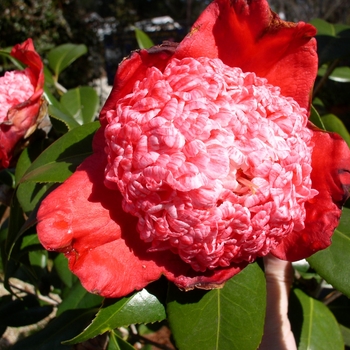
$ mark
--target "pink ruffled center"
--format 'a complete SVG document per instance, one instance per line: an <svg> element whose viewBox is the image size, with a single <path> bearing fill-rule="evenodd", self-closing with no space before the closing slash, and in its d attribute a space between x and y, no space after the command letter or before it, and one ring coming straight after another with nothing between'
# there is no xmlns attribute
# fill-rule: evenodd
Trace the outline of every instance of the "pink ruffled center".
<svg viewBox="0 0 350 350"><path fill-rule="evenodd" d="M141 239L151 243L151 251L169 249L178 255L195 270L202 271L245 261L252 262L258 257L264 256L277 246L292 230L303 230L305 217L304 203L318 193L311 188L311 131L306 128L307 114L293 99L281 96L279 88L269 85L265 79L259 78L253 73L243 73L240 69L225 66L220 59L198 58L187 58L180 60L172 59L163 73L154 67L148 68L146 79L136 82L133 92L118 101L115 109L107 112L108 124L105 133L107 143L108 163L105 176L107 186L122 191L124 210L138 217L138 229Z"/></svg>
<svg viewBox="0 0 350 350"><path fill-rule="evenodd" d="M0 106L1 104L0 113L0 122L2 122L6 119L9 109L19 104L24 102L30 98L34 93L34 87L31 82L29 78L26 74L26 70L22 71L14 71L6 72L4 76L0 78Z"/></svg>

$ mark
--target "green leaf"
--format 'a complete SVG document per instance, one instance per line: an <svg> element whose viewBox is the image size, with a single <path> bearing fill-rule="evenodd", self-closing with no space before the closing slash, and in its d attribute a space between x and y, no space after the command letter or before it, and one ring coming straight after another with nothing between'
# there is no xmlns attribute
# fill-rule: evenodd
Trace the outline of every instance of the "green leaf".
<svg viewBox="0 0 350 350"><path fill-rule="evenodd" d="M340 329L344 342L344 344L348 347L350 347L350 329L341 325L339 325Z"/></svg>
<svg viewBox="0 0 350 350"><path fill-rule="evenodd" d="M338 324L331 311L321 302L310 297L300 290L296 289L292 291L292 297L298 301L294 301L294 309L301 308L303 320L301 326L299 322L296 321L292 314L290 317L292 325L292 329L296 336L297 343L299 338L298 350L322 349L343 350L344 346L342 336L340 332Z"/></svg>
<svg viewBox="0 0 350 350"><path fill-rule="evenodd" d="M324 35L335 36L336 34L336 30L333 24L330 23L322 19L318 18L314 19L310 22L310 23L317 28L317 34L320 35Z"/></svg>
<svg viewBox="0 0 350 350"><path fill-rule="evenodd" d="M49 105L48 110L50 116L62 122L67 126L68 130L71 130L79 126L79 124L72 116L67 113L64 112L61 107L59 108L58 109L56 105Z"/></svg>
<svg viewBox="0 0 350 350"><path fill-rule="evenodd" d="M20 183L18 187L16 193L20 204L24 212L28 214L28 213L32 212L40 201L47 191L53 184L40 184L32 182Z"/></svg>
<svg viewBox="0 0 350 350"><path fill-rule="evenodd" d="M319 128L323 130L326 130L322 120L319 114L313 105L311 105L311 112L309 120L315 125Z"/></svg>
<svg viewBox="0 0 350 350"><path fill-rule="evenodd" d="M337 82L346 83L350 82L350 67L336 67L329 76L329 79ZM318 72L318 76L324 76L327 70L327 65L323 65L319 68Z"/></svg>
<svg viewBox="0 0 350 350"><path fill-rule="evenodd" d="M68 43L56 47L51 50L47 56L49 63L50 68L53 70L54 74L57 78L62 71L78 58L86 53L87 53L87 47L82 44L79 45Z"/></svg>
<svg viewBox="0 0 350 350"><path fill-rule="evenodd" d="M68 178L88 155L92 154L92 143L93 135L100 125L99 122L92 122L75 128L64 135L46 149L41 154L29 167L21 179L20 183L31 181L36 182L62 182Z"/></svg>
<svg viewBox="0 0 350 350"><path fill-rule="evenodd" d="M68 295L65 296L62 302L59 306L57 312L57 317L65 311L71 309L80 309L95 308L101 305L103 298L100 296L92 294L86 291L82 286L79 280L77 280L74 285L70 290Z"/></svg>
<svg viewBox="0 0 350 350"><path fill-rule="evenodd" d="M350 297L350 209L344 208L338 228L335 231L332 237L332 244L326 249L318 252L307 259L310 264L316 271L323 278L334 287L349 297Z"/></svg>
<svg viewBox="0 0 350 350"><path fill-rule="evenodd" d="M93 321L81 334L65 343L70 345L85 341L107 331L110 331L119 327L129 326L130 324L147 323L151 323L164 320L166 317L164 306L158 301L157 297L147 291L147 289L143 289L129 297L122 298L117 300L113 299L106 300Z"/></svg>
<svg viewBox="0 0 350 350"><path fill-rule="evenodd" d="M87 86L85 86L72 89L67 91L61 98L61 104L70 115L73 119L81 125L91 122L96 118L99 105L99 98L95 90L91 87Z"/></svg>
<svg viewBox="0 0 350 350"><path fill-rule="evenodd" d="M68 261L66 257L62 254L58 254L56 258L54 260L54 266L56 271L58 275L62 281L67 287L72 288L73 284L76 279L68 267Z"/></svg>
<svg viewBox="0 0 350 350"><path fill-rule="evenodd" d="M167 311L172 333L177 346L181 350L191 350L195 349L208 350L234 349L241 350L255 350L260 343L263 332L266 303L266 286L264 274L256 262L248 266L241 272L226 282L224 288L208 291L196 290L188 292L181 292L176 286L170 289Z"/></svg>
<svg viewBox="0 0 350 350"><path fill-rule="evenodd" d="M347 129L343 123L338 117L333 114L329 114L322 116L322 120L325 127L327 131L331 131L336 133L338 134L345 140L349 147L350 147L350 135Z"/></svg>
<svg viewBox="0 0 350 350"><path fill-rule="evenodd" d="M71 347L61 344L61 342L72 337L83 330L86 325L91 319L96 312L96 310L81 310L78 309L74 310L70 310L65 312L58 317L54 319L42 330L16 343L10 350L24 350L22 349L31 350L71 350Z"/></svg>
<svg viewBox="0 0 350 350"><path fill-rule="evenodd" d="M140 49L147 49L153 46L154 46L154 44L150 37L144 32L141 30L135 27L134 29L137 42Z"/></svg>
<svg viewBox="0 0 350 350"><path fill-rule="evenodd" d="M130 344L124 340L112 331L109 334L109 342L107 350L135 350L135 348Z"/></svg>

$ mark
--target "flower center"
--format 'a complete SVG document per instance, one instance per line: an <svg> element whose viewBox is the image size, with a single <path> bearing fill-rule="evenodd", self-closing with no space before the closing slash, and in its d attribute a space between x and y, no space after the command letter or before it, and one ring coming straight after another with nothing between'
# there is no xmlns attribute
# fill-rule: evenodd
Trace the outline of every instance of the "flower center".
<svg viewBox="0 0 350 350"><path fill-rule="evenodd" d="M0 78L0 102L1 106L0 113L0 122L4 121L7 115L9 109L19 104L24 102L32 96L34 92L34 88L27 74L26 76L25 71L14 71L6 72L4 76Z"/></svg>
<svg viewBox="0 0 350 350"><path fill-rule="evenodd" d="M252 262L258 257L266 255L279 244L281 240L293 230L303 230L305 217L304 203L318 193L311 188L311 131L306 128L307 114L293 99L281 96L279 88L268 84L266 80L258 77L253 73L244 73L238 68L227 67L220 59L198 58L187 58L180 60L172 59L162 74L156 67L149 68L145 79L136 82L133 92L118 101L115 109L107 112L108 123L105 132L107 142L108 162L105 177L107 186L114 188L116 183L124 198L123 205L124 210L138 217L138 229L141 239L151 243L150 251L169 249L178 255L195 270L202 271L245 261Z"/></svg>

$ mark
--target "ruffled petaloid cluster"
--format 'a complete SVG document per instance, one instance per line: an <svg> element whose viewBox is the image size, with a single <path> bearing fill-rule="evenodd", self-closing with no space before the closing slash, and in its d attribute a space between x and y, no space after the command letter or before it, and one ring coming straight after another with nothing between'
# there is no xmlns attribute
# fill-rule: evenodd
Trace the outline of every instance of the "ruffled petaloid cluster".
<svg viewBox="0 0 350 350"><path fill-rule="evenodd" d="M40 57L34 48L33 41L30 38L21 44L15 45L11 51L10 55L27 66L24 70L18 70L7 72L0 80L0 169L9 167L12 159L20 147L23 140L31 134L35 129L41 118L40 112L43 102L42 96L43 92L44 80L43 64Z"/></svg>
<svg viewBox="0 0 350 350"><path fill-rule="evenodd" d="M25 70L21 71L14 71L6 72L4 76L0 78L0 102L1 106L0 113L0 122L2 122L6 119L8 111L13 107L27 100L32 96L34 92L34 88L29 78L26 73L28 71Z"/></svg>
<svg viewBox="0 0 350 350"><path fill-rule="evenodd" d="M45 198L38 211L38 237L45 248L65 253L69 261L69 268L79 277L86 290L108 297L121 297L143 288L163 275L185 291L195 288L211 289L219 287L257 258L270 252L278 258L292 261L305 258L330 245L333 232L338 224L343 203L348 198L350 185L350 150L338 135L320 130L307 121L310 104L310 96L318 68L314 27L308 24L284 22L270 10L266 0L213 0L180 44L168 43L146 50L135 51L120 64L111 93L100 114L101 127L94 137L93 152L69 179Z"/></svg>
<svg viewBox="0 0 350 350"><path fill-rule="evenodd" d="M229 68L218 59L200 58L186 58L181 60L173 59L162 73L157 67L149 68L145 78L135 84L133 92L118 101L115 109L107 113L108 125L105 132L108 148L109 160L106 173L107 186L116 183L124 198L123 205L124 210L138 217L138 229L141 239L152 244L150 251L170 249L198 271L229 266L232 262L253 261L259 256L263 256L276 247L284 237L294 230L299 231L304 228L305 212L304 203L318 193L311 189L311 131L306 128L308 114L293 99L281 96L279 88L268 84L266 80L259 78L253 73L244 73L238 68Z"/></svg>

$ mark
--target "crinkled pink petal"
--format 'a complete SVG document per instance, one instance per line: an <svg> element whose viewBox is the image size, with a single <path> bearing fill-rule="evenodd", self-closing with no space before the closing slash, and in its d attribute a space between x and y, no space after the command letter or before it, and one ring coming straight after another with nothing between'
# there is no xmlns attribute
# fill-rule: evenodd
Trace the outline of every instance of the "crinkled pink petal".
<svg viewBox="0 0 350 350"><path fill-rule="evenodd" d="M151 253L147 252L149 245L143 242L136 231L136 221L134 217L124 212L121 207L121 196L119 192L107 189L103 184L104 172L106 161L104 153L98 152L86 159L73 175L62 185L46 197L42 203L37 215L38 221L37 229L39 238L44 247L49 250L59 251L65 254L69 261L69 267L80 279L84 287L89 291L107 297L120 297L141 289L164 274L168 279L184 289L217 287L242 269L246 264L236 265L226 269L199 274L192 270L190 266L181 261L178 256L169 252L159 252ZM99 131L95 143L100 142L102 135Z"/></svg>
<svg viewBox="0 0 350 350"><path fill-rule="evenodd" d="M319 192L318 195L306 202L305 206L306 212L305 227L302 231L294 232L284 239L281 243L272 253L278 258L291 261L295 261L308 257L318 251L327 248L331 243L331 237L339 222L342 206L349 196L350 186L350 151L347 145L341 137L333 133L327 133L313 128L313 141L315 145L313 149L312 158L312 171L311 176L313 187Z"/></svg>
<svg viewBox="0 0 350 350"><path fill-rule="evenodd" d="M266 80L256 77L254 73L243 73L240 69L225 66L220 59L200 58L171 59L163 72L154 67L148 69L144 79L136 82L132 92L118 100L114 108L106 113L107 124L105 134L107 143L108 163L106 170L106 185L113 189L117 185L123 196L123 209L139 218L138 229L141 239L152 244L150 251L170 250L176 253L196 271L204 271L245 261L250 262L274 249L291 231L302 229L305 218L304 203L318 193L311 188L311 132L307 127L307 112L290 98L282 97L278 88L268 84ZM230 115L229 120L222 118L223 113Z"/></svg>
<svg viewBox="0 0 350 350"><path fill-rule="evenodd" d="M22 71L11 72L6 76L0 79L0 100L4 108L0 115L0 151L1 167L5 168L9 166L15 147L19 141L35 127L37 119L42 103L42 98L44 81L43 64L40 57L35 50L31 39L27 39L24 43L14 46L11 52L12 56L28 66Z"/></svg>

